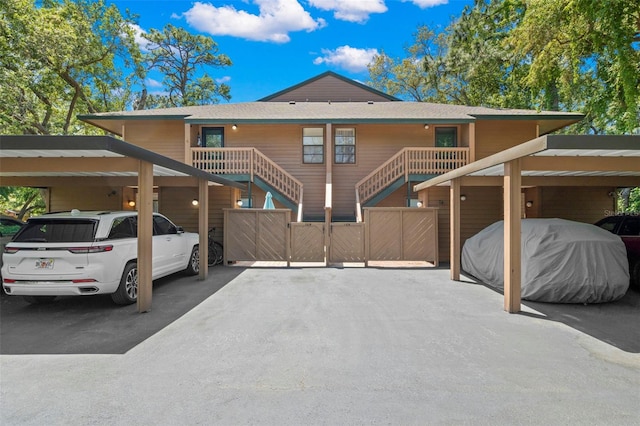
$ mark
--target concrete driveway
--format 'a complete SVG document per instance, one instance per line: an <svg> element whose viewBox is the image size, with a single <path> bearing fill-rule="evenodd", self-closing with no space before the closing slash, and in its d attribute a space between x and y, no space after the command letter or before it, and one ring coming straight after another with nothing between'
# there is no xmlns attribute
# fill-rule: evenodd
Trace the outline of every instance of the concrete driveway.
<svg viewBox="0 0 640 426"><path fill-rule="evenodd" d="M631 425L640 422L640 296L632 291L621 301L607 305L581 306L526 304L522 314L508 314L502 311L502 295L474 282L450 282L447 269L234 269L241 273L194 308L123 353L2 355L0 359L1 425L169 424L255 424L278 425L328 424L527 424L568 425L600 424ZM157 311L156 296L152 313L126 316L130 328L144 327L145 317ZM45 336L49 328L30 331Z"/></svg>

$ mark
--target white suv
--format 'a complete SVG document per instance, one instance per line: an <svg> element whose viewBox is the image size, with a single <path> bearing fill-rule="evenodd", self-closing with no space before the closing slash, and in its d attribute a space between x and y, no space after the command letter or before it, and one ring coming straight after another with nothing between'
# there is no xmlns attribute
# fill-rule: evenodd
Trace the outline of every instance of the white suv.
<svg viewBox="0 0 640 426"><path fill-rule="evenodd" d="M2 272L4 291L10 295L22 295L29 303L39 303L53 300L56 296L110 294L114 302L120 304L135 303L137 295L137 212L126 211L118 212L81 212L73 209L71 212L47 214L29 219L27 223L4 249ZM193 275L199 272L198 234L185 232L162 215L153 213L152 278L156 279L180 271Z"/></svg>

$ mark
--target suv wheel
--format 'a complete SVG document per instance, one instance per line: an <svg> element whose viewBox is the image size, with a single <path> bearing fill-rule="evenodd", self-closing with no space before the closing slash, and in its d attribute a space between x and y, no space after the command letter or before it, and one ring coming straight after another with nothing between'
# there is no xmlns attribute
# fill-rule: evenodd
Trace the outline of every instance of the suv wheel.
<svg viewBox="0 0 640 426"><path fill-rule="evenodd" d="M112 299L116 304L125 305L131 304L136 302L137 298L138 274L136 262L131 262L126 265L117 291L111 295Z"/></svg>
<svg viewBox="0 0 640 426"><path fill-rule="evenodd" d="M193 247L185 273L188 275L197 275L199 272L199 247L197 245Z"/></svg>
<svg viewBox="0 0 640 426"><path fill-rule="evenodd" d="M31 304L43 304L50 303L57 297L55 296L23 296L23 299L27 302Z"/></svg>

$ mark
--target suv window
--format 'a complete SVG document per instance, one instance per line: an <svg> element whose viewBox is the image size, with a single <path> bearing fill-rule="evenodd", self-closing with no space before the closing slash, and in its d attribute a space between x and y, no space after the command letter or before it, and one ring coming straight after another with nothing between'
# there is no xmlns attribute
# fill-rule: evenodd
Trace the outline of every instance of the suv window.
<svg viewBox="0 0 640 426"><path fill-rule="evenodd" d="M113 239L132 238L137 237L137 217L133 216L127 217L121 217L114 219L108 238L109 239Z"/></svg>
<svg viewBox="0 0 640 426"><path fill-rule="evenodd" d="M14 242L45 242L52 243L65 242L92 242L97 228L97 221L89 219L59 219L53 220L39 219L37 220L30 220L14 238Z"/></svg>
<svg viewBox="0 0 640 426"><path fill-rule="evenodd" d="M615 216L610 216L612 217L605 218L599 221L596 225L610 232L615 233L615 230L619 222L619 218Z"/></svg>
<svg viewBox="0 0 640 426"><path fill-rule="evenodd" d="M155 235L176 234L176 227L171 222L164 218L160 216L154 216L153 216L154 227L153 231Z"/></svg>
<svg viewBox="0 0 640 426"><path fill-rule="evenodd" d="M23 224L16 220L10 219L0 218L0 236L12 236L18 232L21 228Z"/></svg>
<svg viewBox="0 0 640 426"><path fill-rule="evenodd" d="M635 236L640 235L640 217L627 217L623 223L622 227L620 231L620 235L628 235Z"/></svg>

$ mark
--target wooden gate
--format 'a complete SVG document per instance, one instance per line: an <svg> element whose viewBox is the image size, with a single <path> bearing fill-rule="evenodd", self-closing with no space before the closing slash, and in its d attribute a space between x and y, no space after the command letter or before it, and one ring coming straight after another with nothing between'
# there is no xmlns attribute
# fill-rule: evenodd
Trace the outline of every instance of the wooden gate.
<svg viewBox="0 0 640 426"><path fill-rule="evenodd" d="M288 266L290 262L325 262L326 255L328 263L364 262L366 267L369 261L428 261L438 265L438 249L437 208L385 208L365 208L365 223L331 223L329 232L325 233L325 223L291 222L291 211L287 209L264 210L260 209L224 209L224 251L225 263L229 261L286 261Z"/></svg>
<svg viewBox="0 0 640 426"><path fill-rule="evenodd" d="M429 261L437 265L438 259L438 244L437 209L433 208L365 208L365 222L366 226L365 235L365 266L370 261Z"/></svg>
<svg viewBox="0 0 640 426"><path fill-rule="evenodd" d="M291 230L291 262L325 262L325 252L324 223L316 223L294 222L290 224Z"/></svg>
<svg viewBox="0 0 640 426"><path fill-rule="evenodd" d="M288 226L291 216L291 211L287 209L264 210L256 209L224 209L224 258L225 264L229 261L289 261L289 230Z"/></svg>
<svg viewBox="0 0 640 426"><path fill-rule="evenodd" d="M329 253L329 261L334 263L349 262L365 262L365 223L331 223Z"/></svg>

